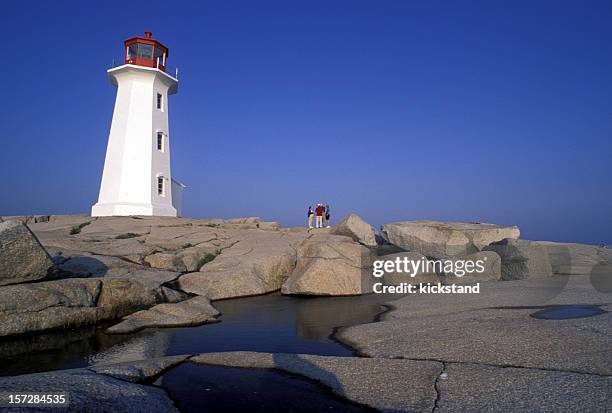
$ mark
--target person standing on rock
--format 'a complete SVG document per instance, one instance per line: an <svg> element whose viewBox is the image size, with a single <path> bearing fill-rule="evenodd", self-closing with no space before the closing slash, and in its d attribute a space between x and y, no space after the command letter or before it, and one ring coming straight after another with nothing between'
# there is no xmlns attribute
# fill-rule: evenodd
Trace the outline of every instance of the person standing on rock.
<svg viewBox="0 0 612 413"><path fill-rule="evenodd" d="M308 222L308 228L311 229L314 227L312 226L314 213L312 209L312 206L309 206L307 214Z"/></svg>
<svg viewBox="0 0 612 413"><path fill-rule="evenodd" d="M316 218L316 228L323 228L323 217L325 209L322 204L318 203L316 209L315 208Z"/></svg>
<svg viewBox="0 0 612 413"><path fill-rule="evenodd" d="M326 227L329 228L330 228L330 208L328 204L325 207L325 217Z"/></svg>

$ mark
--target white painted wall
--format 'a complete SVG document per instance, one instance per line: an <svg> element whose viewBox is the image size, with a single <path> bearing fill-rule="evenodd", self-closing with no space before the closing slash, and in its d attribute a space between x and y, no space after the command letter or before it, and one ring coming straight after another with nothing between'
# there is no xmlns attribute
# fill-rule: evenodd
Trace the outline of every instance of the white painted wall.
<svg viewBox="0 0 612 413"><path fill-rule="evenodd" d="M118 88L107 148L98 202L92 208L92 216L141 215L176 216L177 212L172 203L172 180L170 164L170 138L168 122L168 96L177 92L179 82L174 78L157 69L131 65L124 65L108 71L110 82ZM157 195L157 176L163 176L165 189L163 195ZM164 133L164 147L162 151L157 150L157 131ZM157 109L157 93L162 94L163 105L161 110Z"/></svg>

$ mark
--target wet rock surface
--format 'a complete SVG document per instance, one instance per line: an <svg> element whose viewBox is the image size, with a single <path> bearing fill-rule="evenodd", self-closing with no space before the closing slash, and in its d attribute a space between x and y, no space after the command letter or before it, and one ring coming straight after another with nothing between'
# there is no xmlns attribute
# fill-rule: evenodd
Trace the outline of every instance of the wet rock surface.
<svg viewBox="0 0 612 413"><path fill-rule="evenodd" d="M437 362L345 357L330 357L306 355L237 352L235 353L208 353L191 358L190 362L225 366L230 367L277 369L304 376L322 383L338 395L380 411L430 411L436 398L436 392L432 385L442 368L442 364Z"/></svg>

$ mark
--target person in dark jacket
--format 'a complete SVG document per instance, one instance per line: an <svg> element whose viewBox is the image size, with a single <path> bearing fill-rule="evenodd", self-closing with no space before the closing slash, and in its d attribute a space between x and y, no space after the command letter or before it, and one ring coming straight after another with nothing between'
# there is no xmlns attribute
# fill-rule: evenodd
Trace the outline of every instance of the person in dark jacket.
<svg viewBox="0 0 612 413"><path fill-rule="evenodd" d="M310 206L309 205L307 214L308 222L308 228L311 229L313 228L312 224L313 222L314 213L312 209L312 206Z"/></svg>
<svg viewBox="0 0 612 413"><path fill-rule="evenodd" d="M326 227L329 228L330 228L330 206L327 204L325 207L325 219Z"/></svg>

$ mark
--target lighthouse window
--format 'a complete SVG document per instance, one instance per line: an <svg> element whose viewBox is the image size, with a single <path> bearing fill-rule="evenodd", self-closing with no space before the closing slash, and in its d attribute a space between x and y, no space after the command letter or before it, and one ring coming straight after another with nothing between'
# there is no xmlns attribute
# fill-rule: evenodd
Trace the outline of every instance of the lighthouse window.
<svg viewBox="0 0 612 413"><path fill-rule="evenodd" d="M137 57L138 44L136 43L135 43L128 46L128 59L132 59Z"/></svg>
<svg viewBox="0 0 612 413"><path fill-rule="evenodd" d="M139 44L138 47L138 57L149 59L152 59L153 55L153 46L144 44Z"/></svg>
<svg viewBox="0 0 612 413"><path fill-rule="evenodd" d="M161 132L157 132L157 148L159 151L163 151L163 133Z"/></svg>
<svg viewBox="0 0 612 413"><path fill-rule="evenodd" d="M164 194L164 178L162 177L158 177L157 180L157 185L158 195L163 196Z"/></svg>
<svg viewBox="0 0 612 413"><path fill-rule="evenodd" d="M157 109L162 110L163 97L162 94L158 93L157 94Z"/></svg>
<svg viewBox="0 0 612 413"><path fill-rule="evenodd" d="M154 50L154 61L157 63L155 64L164 65L163 54L163 50L159 48L156 47Z"/></svg>

